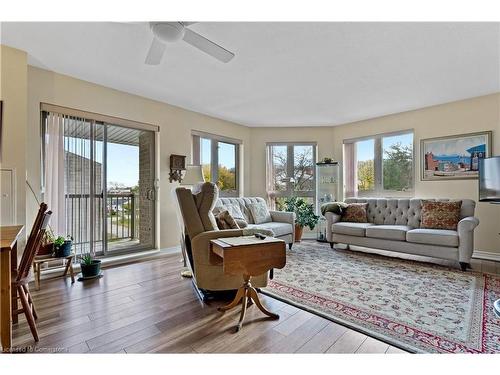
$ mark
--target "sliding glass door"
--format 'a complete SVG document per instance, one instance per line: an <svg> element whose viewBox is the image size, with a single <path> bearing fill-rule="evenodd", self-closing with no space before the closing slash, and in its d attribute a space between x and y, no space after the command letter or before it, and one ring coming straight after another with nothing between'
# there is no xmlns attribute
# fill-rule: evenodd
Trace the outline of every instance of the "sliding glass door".
<svg viewBox="0 0 500 375"><path fill-rule="evenodd" d="M72 237L75 251L80 254L90 252L99 255L107 255L111 253L136 251L140 249L150 249L154 247L155 209L155 160L154 147L155 137L153 131L125 127L114 124L48 112L42 112L44 187L44 198L49 204L49 208L57 210L58 215L54 228L57 235L68 235Z"/></svg>
<svg viewBox="0 0 500 375"><path fill-rule="evenodd" d="M105 170L106 188L104 192L106 205L106 215L105 228L106 238L105 251L110 252L115 252L137 248L152 248L154 244L154 212L155 207L154 172L154 132L127 128L106 123L106 140L105 147L106 157Z"/></svg>

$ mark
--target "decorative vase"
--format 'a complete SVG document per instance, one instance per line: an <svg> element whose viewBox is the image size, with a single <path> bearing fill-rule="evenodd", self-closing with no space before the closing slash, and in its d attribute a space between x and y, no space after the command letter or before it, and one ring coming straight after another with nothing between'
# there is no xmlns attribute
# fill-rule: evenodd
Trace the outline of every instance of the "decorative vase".
<svg viewBox="0 0 500 375"><path fill-rule="evenodd" d="M86 264L82 263L80 264L81 268L82 277L85 279L86 278L90 278L99 276L100 272L101 262L101 260L92 260L92 264Z"/></svg>
<svg viewBox="0 0 500 375"><path fill-rule="evenodd" d="M295 242L300 242L302 237L303 231L303 227L299 226L300 225L295 224L295 239L294 237Z"/></svg>
<svg viewBox="0 0 500 375"><path fill-rule="evenodd" d="M70 255L71 253L72 241L70 240L66 240L61 246L55 247L55 256L58 257L66 257Z"/></svg>

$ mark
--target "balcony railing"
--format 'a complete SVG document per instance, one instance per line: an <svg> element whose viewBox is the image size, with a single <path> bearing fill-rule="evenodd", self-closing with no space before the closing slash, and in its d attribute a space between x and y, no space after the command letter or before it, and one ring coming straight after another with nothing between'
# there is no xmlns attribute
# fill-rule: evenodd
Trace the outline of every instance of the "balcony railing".
<svg viewBox="0 0 500 375"><path fill-rule="evenodd" d="M75 249L84 252L89 250L85 247L90 243L90 236L87 229L90 225L89 221L92 219L95 224L95 233L93 233L93 241L97 243L103 241L103 207L105 210L107 237L108 242L114 241L138 239L139 217L139 212L137 202L138 200L136 195L132 193L108 193L105 206L103 203L103 195L95 195L95 213L93 219L90 216L91 196L88 194L66 194L66 222L67 234L72 236Z"/></svg>

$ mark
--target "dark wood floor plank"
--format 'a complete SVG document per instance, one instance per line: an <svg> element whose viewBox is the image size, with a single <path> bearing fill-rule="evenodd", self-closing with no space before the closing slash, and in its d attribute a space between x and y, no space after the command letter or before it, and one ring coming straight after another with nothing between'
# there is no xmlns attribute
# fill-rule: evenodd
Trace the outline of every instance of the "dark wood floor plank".
<svg viewBox="0 0 500 375"><path fill-rule="evenodd" d="M355 353L362 344L367 338L367 336L358 332L351 330L347 330L325 353Z"/></svg>
<svg viewBox="0 0 500 375"><path fill-rule="evenodd" d="M366 353L364 354L372 353L376 354L385 353L389 349L389 345L383 342L370 337L368 337L361 345L357 350L356 353Z"/></svg>
<svg viewBox="0 0 500 375"><path fill-rule="evenodd" d="M335 323L331 322L307 342L296 351L299 353L322 353L329 349L348 329L345 327Z"/></svg>
<svg viewBox="0 0 500 375"><path fill-rule="evenodd" d="M390 345L387 349L386 352L386 354L409 354L409 353L403 350L396 347Z"/></svg>

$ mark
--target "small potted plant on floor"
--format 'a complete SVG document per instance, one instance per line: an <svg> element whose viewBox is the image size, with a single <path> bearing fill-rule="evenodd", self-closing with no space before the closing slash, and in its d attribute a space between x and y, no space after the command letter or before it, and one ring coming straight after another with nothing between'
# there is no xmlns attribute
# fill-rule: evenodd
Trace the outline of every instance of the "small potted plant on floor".
<svg viewBox="0 0 500 375"><path fill-rule="evenodd" d="M296 197L291 197L286 199L285 200L285 210L289 212L294 212L296 216L295 223L295 242L300 242L302 237L303 232L303 228L307 226L313 231L318 222L319 216L314 213L314 208L312 204L308 203L305 199Z"/></svg>
<svg viewBox="0 0 500 375"><path fill-rule="evenodd" d="M66 257L70 255L71 253L72 242L73 238L69 236L65 237L61 236L59 236L53 241L54 243L54 249L55 257Z"/></svg>
<svg viewBox="0 0 500 375"><path fill-rule="evenodd" d="M84 279L96 277L100 275L101 268L101 260L95 260L91 253L86 253L82 255L82 256L80 264L82 276Z"/></svg>

